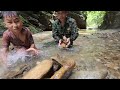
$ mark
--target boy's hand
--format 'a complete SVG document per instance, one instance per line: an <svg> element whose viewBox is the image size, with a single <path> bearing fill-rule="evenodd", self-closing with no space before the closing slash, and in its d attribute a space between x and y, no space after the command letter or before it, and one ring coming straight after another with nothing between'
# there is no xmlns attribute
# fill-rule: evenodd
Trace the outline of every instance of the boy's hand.
<svg viewBox="0 0 120 90"><path fill-rule="evenodd" d="M65 45L66 46L62 45L67 48L70 44L71 42L70 43L70 38L65 38L67 37L63 36L63 41L61 38L59 41L58 47L59 46L60 48L63 42Z"/></svg>
<svg viewBox="0 0 120 90"><path fill-rule="evenodd" d="M67 38L67 42L66 40L67 44L66 47L68 47L69 46L71 42L70 43L70 38Z"/></svg>
<svg viewBox="0 0 120 90"><path fill-rule="evenodd" d="M67 41L67 39L64 35L63 37L63 40L66 41Z"/></svg>
<svg viewBox="0 0 120 90"><path fill-rule="evenodd" d="M67 43L70 42L70 38L67 38L66 41Z"/></svg>
<svg viewBox="0 0 120 90"><path fill-rule="evenodd" d="M33 51L34 53L34 55L38 55L39 53L40 52L36 49L34 48L30 48L25 51L29 52Z"/></svg>
<svg viewBox="0 0 120 90"><path fill-rule="evenodd" d="M61 46L62 40L63 39L60 39L58 45L59 46Z"/></svg>

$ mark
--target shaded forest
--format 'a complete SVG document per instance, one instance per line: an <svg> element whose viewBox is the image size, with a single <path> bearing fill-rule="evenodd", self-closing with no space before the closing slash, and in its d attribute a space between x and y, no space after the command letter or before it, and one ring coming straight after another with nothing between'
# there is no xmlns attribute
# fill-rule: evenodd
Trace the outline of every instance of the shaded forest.
<svg viewBox="0 0 120 90"><path fill-rule="evenodd" d="M88 27L96 28L101 29L113 29L120 28L120 12L118 11L70 11L69 14L69 16L75 19L77 23L79 29L86 29ZM19 11L20 15L21 18L25 26L29 27L33 33L38 33L42 31L50 31L53 29L51 28L53 17L53 11ZM2 33L5 29L3 24L2 15L0 15L0 26L1 32L0 30L1 34L2 34Z"/></svg>

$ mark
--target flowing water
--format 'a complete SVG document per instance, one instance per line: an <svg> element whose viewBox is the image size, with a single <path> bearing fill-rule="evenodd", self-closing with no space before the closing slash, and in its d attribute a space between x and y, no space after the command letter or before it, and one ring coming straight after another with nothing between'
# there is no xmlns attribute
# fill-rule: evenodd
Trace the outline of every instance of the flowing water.
<svg viewBox="0 0 120 90"><path fill-rule="evenodd" d="M72 79L109 79L114 78L112 79L120 78L120 63L119 65L120 56L119 51L120 53L120 34L119 30L113 30L99 31L93 30L89 31L85 30L86 31L81 31L79 32L80 34L78 38L74 41L74 45L72 48L68 49L60 49L53 40L51 31L45 32L38 34L33 35L37 48L41 50L40 51L39 57L32 57L32 59L28 57L26 61L25 58L20 59L16 58L20 56L11 56L12 59L11 66L19 66L18 63L19 61L19 64L26 64L24 63L31 65L31 68L36 65L37 60L38 61L41 61L46 59L50 59L52 57L59 55L63 60L67 60L71 59L75 60L76 64L76 65L71 76L69 77ZM2 78L2 74L6 69L6 67L2 65L0 67L1 76ZM14 63L18 62L17 63L17 64ZM17 67L12 67L15 68Z"/></svg>

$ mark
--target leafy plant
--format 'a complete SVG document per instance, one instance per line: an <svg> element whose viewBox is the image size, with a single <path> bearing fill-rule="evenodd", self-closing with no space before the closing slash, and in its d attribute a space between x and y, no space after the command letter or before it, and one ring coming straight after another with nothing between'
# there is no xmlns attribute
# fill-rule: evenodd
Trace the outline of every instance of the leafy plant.
<svg viewBox="0 0 120 90"><path fill-rule="evenodd" d="M101 25L103 21L103 18L106 13L105 11L87 11L87 26L90 27L97 27Z"/></svg>

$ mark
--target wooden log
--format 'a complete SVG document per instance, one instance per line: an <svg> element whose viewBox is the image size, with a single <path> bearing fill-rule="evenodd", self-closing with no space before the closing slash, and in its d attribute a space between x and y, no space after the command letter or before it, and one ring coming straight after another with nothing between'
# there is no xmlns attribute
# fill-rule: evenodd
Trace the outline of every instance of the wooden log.
<svg viewBox="0 0 120 90"><path fill-rule="evenodd" d="M49 79L62 79L64 77L65 73L69 73L67 72L70 71L75 67L75 61L71 60L67 60L59 70L55 72L55 74Z"/></svg>
<svg viewBox="0 0 120 90"><path fill-rule="evenodd" d="M52 60L45 60L43 61L36 66L23 76L22 79L40 79L46 74L48 73L46 72L50 72L49 71L52 66L53 62Z"/></svg>
<svg viewBox="0 0 120 90"><path fill-rule="evenodd" d="M53 61L53 64L49 71L46 75L44 75L43 79L50 79L51 77L51 75L52 77L54 73L59 70L62 66L60 63L55 60L51 60Z"/></svg>
<svg viewBox="0 0 120 90"><path fill-rule="evenodd" d="M63 58L58 54L55 56L51 57L51 61L52 59L53 61L58 63L62 65L63 65Z"/></svg>

